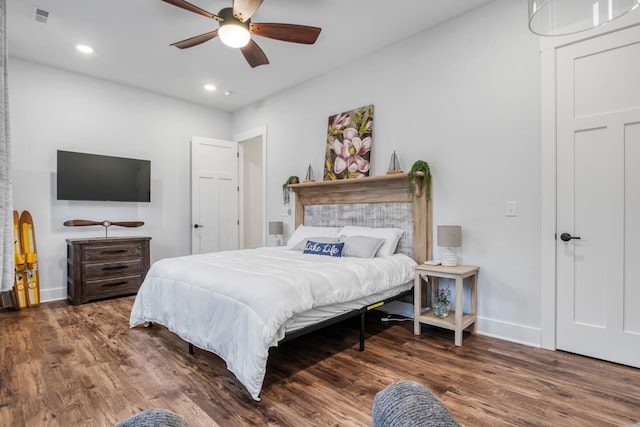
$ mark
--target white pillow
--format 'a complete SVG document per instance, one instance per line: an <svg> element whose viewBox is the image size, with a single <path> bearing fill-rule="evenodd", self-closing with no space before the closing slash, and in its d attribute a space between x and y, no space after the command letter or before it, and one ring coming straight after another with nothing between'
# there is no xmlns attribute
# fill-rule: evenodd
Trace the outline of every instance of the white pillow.
<svg viewBox="0 0 640 427"><path fill-rule="evenodd" d="M340 227L328 227L310 226L300 225L294 232L287 242L287 247L294 247L303 240L308 239L312 237L337 237Z"/></svg>
<svg viewBox="0 0 640 427"><path fill-rule="evenodd" d="M376 257L390 256L394 254L399 241L403 233L403 230L399 228L377 228L354 226L345 226L340 231L340 236L364 236L382 238L385 240L381 247L377 250Z"/></svg>

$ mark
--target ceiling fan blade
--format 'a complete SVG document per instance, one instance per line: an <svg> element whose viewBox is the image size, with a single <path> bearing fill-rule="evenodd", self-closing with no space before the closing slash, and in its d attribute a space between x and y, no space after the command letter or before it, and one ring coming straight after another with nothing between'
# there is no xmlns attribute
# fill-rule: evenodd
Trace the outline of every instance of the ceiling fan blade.
<svg viewBox="0 0 640 427"><path fill-rule="evenodd" d="M218 29L210 32L203 34L184 40L171 44L173 46L183 49L192 47L198 45L216 37L218 34Z"/></svg>
<svg viewBox="0 0 640 427"><path fill-rule="evenodd" d="M233 0L233 16L242 22L246 22L253 14L258 8L262 4L263 0Z"/></svg>
<svg viewBox="0 0 640 427"><path fill-rule="evenodd" d="M243 55L251 67L254 68L258 66L263 65L270 64L266 56L260 47L251 39L248 44L240 49Z"/></svg>
<svg viewBox="0 0 640 427"><path fill-rule="evenodd" d="M250 26L250 31L256 35L283 41L304 44L314 44L322 30L320 28L308 26L291 24L277 23L252 23Z"/></svg>
<svg viewBox="0 0 640 427"><path fill-rule="evenodd" d="M219 21L220 19L218 16L205 10L198 7L184 0L162 0L168 3L186 10L202 15L209 18L214 19Z"/></svg>

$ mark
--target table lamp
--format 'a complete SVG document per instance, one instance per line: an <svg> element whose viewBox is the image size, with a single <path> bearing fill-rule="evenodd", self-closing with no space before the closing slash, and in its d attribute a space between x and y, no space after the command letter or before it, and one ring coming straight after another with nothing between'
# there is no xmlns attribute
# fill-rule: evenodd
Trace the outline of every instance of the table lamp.
<svg viewBox="0 0 640 427"><path fill-rule="evenodd" d="M268 227L269 235L275 236L274 238L278 246L282 246L282 241L281 237L283 234L283 222L281 221L277 221L273 222L268 222Z"/></svg>
<svg viewBox="0 0 640 427"><path fill-rule="evenodd" d="M451 225L437 226L437 245L445 248L441 257L441 264L444 266L454 266L458 265L458 260L454 248L461 247L461 240L462 236L461 231L461 226Z"/></svg>

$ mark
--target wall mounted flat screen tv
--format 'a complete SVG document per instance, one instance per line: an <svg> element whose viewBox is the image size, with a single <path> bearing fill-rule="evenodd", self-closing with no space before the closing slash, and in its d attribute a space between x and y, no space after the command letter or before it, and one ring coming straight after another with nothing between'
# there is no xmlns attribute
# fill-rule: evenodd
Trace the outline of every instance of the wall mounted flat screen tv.
<svg viewBox="0 0 640 427"><path fill-rule="evenodd" d="M145 160L57 150L57 200L108 201L139 202L150 202L150 161Z"/></svg>

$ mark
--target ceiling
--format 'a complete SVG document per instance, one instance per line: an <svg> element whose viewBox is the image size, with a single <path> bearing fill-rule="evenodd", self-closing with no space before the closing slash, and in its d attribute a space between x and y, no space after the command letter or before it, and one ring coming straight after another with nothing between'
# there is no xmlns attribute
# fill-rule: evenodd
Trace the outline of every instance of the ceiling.
<svg viewBox="0 0 640 427"><path fill-rule="evenodd" d="M231 112L313 78L341 65L352 62L373 52L491 1L481 0L265 0L252 17L253 22L283 22L321 27L322 31L315 45L301 45L253 36L269 59L270 64L251 69L239 51L223 45L218 38L188 49L180 50L169 44L217 29L218 24L208 18L179 8L159 0L7 0L8 51L10 56L65 69ZM231 5L232 0L190 0L194 4L213 13ZM37 22L34 17L35 7L49 11L48 23ZM94 50L93 55L82 54L75 49L76 44L90 45ZM204 84L214 84L218 89L210 93L204 90Z"/></svg>

